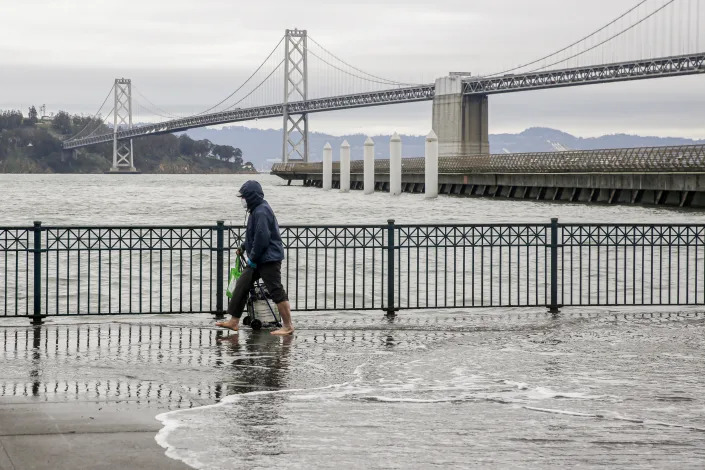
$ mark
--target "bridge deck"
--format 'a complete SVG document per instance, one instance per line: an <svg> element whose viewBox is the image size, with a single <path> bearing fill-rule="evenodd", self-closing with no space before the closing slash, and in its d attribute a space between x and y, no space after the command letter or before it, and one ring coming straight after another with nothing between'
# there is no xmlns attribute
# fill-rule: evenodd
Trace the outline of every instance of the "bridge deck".
<svg viewBox="0 0 705 470"><path fill-rule="evenodd" d="M193 116L118 131L115 135L111 133L65 141L62 147L67 150L110 141L115 137L119 140L181 131L193 128L265 118L282 116L285 105L289 114L298 114L411 102L432 100L435 95L435 84L424 84L414 86L301 101L285 104L275 104ZM705 52L692 54L599 65L520 74L512 74L490 78L475 78L464 81L463 94L491 94L632 80L658 78L701 73L705 73Z"/></svg>

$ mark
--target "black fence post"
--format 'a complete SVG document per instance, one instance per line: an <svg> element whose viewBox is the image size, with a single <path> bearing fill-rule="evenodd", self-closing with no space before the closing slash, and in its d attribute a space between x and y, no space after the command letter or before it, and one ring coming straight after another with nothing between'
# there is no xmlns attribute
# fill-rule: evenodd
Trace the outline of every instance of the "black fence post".
<svg viewBox="0 0 705 470"><path fill-rule="evenodd" d="M551 218L550 245L550 256L551 260L550 283L550 298L549 313L558 313L560 305L558 303L558 272L557 268L558 256L558 218Z"/></svg>
<svg viewBox="0 0 705 470"><path fill-rule="evenodd" d="M213 312L217 318L223 318L225 312L223 306L224 284L224 221L217 221L216 234L216 285L216 310Z"/></svg>
<svg viewBox="0 0 705 470"><path fill-rule="evenodd" d="M42 325L41 304L41 225L41 221L35 221L32 230L34 234L33 252L34 268L33 299L34 305L33 311L32 324L37 325Z"/></svg>
<svg viewBox="0 0 705 470"><path fill-rule="evenodd" d="M388 274L387 309L386 307L387 316L394 316L397 309L395 307L395 297L394 293L395 279L395 221L389 218L388 222L387 233Z"/></svg>

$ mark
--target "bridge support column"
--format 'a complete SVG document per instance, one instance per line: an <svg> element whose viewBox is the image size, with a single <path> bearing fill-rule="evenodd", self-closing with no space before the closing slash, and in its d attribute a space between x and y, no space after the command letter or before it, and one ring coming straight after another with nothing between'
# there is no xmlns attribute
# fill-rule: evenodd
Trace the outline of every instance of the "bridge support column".
<svg viewBox="0 0 705 470"><path fill-rule="evenodd" d="M437 79L435 83L435 96L433 102L433 109L432 128L438 137L439 147L439 155L443 157L483 154L489 154L488 121L488 100L487 95L463 95L462 76L449 76Z"/></svg>
<svg viewBox="0 0 705 470"><path fill-rule="evenodd" d="M131 129L133 125L132 120L131 79L115 79L114 90L114 112L113 141L113 162L110 172L136 172L134 165L134 155L132 138L128 142L124 140L118 140L117 135L120 130Z"/></svg>
<svg viewBox="0 0 705 470"><path fill-rule="evenodd" d="M308 135L308 117L306 113L293 117L289 114L288 103L292 101L307 101L307 30L287 29L285 33L285 58L283 118L283 151L282 160L285 164L290 160L297 160L307 162L309 158Z"/></svg>

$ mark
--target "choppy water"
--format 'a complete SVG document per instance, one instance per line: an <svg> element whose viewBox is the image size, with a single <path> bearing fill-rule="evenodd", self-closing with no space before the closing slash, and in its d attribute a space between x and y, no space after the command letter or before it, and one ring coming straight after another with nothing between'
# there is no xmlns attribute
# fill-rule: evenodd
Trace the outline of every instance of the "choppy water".
<svg viewBox="0 0 705 470"><path fill-rule="evenodd" d="M231 336L210 329L208 316L143 318L87 325L51 325L34 331L19 323L0 332L0 358L4 366L0 388L3 395L22 394L52 397L108 397L150 401L177 409L159 417L165 426L156 438L171 456L198 468L568 468L703 468L705 464L705 315L701 309L573 309L553 317L541 309L508 309L404 312L390 322L377 313L344 312L296 315L297 335L284 339L247 331ZM245 177L216 175L114 176L0 175L0 225L28 224L37 219L47 224L210 224L220 219L237 223L244 214L232 196ZM557 216L564 221L609 222L705 222L704 212L622 206L599 206L442 197L428 202L419 195L400 196L324 193L320 189L282 186L277 179L264 175L265 193L282 223L382 223L391 217L401 222L536 222Z"/></svg>
<svg viewBox="0 0 705 470"><path fill-rule="evenodd" d="M218 219L237 225L244 221L244 212L234 196L240 186L250 176L240 175L0 175L0 225L31 225L32 221L40 219L45 225L106 224L212 224ZM325 192L318 188L286 187L278 177L258 174L257 179L263 183L266 198L273 207L281 224L300 224L385 223L389 217L400 223L444 223L547 222L552 217L558 217L563 222L705 222L705 211L631 206L573 204L479 198L442 197L427 201L421 194L403 194L395 198L381 192L366 196L359 190L344 195L337 191Z"/></svg>

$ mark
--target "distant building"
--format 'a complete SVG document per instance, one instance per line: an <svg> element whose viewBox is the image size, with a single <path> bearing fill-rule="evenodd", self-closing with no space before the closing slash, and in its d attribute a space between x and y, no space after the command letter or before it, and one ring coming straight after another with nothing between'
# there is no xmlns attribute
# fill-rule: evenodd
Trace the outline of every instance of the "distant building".
<svg viewBox="0 0 705 470"><path fill-rule="evenodd" d="M40 120L43 121L53 121L54 117L54 113L53 112L48 115L47 116L46 109L46 105L44 104L39 108L40 114Z"/></svg>

